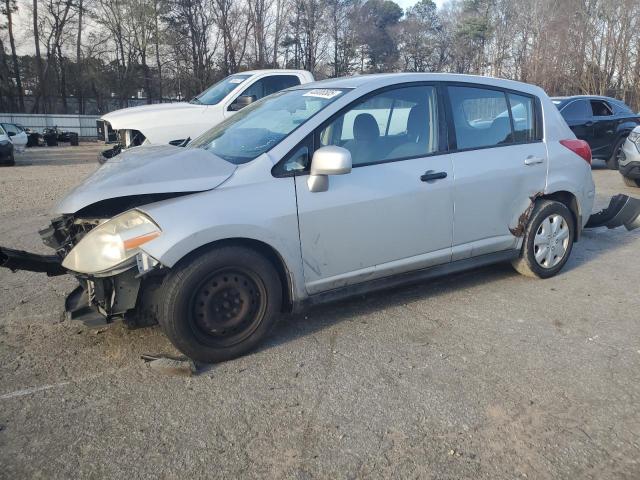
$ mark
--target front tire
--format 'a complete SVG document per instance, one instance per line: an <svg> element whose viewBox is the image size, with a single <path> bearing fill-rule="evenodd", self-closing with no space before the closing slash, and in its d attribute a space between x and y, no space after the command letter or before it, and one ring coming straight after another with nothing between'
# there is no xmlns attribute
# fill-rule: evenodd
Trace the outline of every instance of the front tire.
<svg viewBox="0 0 640 480"><path fill-rule="evenodd" d="M625 184L626 185L630 187L640 187L640 180L628 178L623 176L624 177L622 177Z"/></svg>
<svg viewBox="0 0 640 480"><path fill-rule="evenodd" d="M610 158L606 161L606 165L608 169L614 170L618 170L621 157L624 153L622 149L623 145L626 140L626 136L617 141L615 145Z"/></svg>
<svg viewBox="0 0 640 480"><path fill-rule="evenodd" d="M554 201L544 200L537 203L526 228L520 257L512 262L515 269L520 273L526 276L538 278L548 278L557 274L567 262L571 252L575 235L575 221L572 213L564 204Z"/></svg>
<svg viewBox="0 0 640 480"><path fill-rule="evenodd" d="M282 288L279 276L271 262L255 251L244 247L229 246L212 249L182 263L171 272L164 283L164 297L160 309L159 322L175 347L194 360L206 363L226 361L245 354L257 346L266 336L280 314L282 303Z"/></svg>

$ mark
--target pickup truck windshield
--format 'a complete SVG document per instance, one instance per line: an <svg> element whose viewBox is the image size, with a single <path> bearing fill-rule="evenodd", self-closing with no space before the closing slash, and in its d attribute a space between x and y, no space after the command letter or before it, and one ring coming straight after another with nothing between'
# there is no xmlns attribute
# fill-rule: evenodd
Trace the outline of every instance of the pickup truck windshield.
<svg viewBox="0 0 640 480"><path fill-rule="evenodd" d="M246 74L237 74L225 78L212 86L192 99L190 103L196 104L213 105L218 103L240 84L250 77L252 75Z"/></svg>
<svg viewBox="0 0 640 480"><path fill-rule="evenodd" d="M205 149L234 164L241 164L249 162L270 149L321 110L344 94L346 90L336 89L300 89L275 93L247 107L194 140L188 147Z"/></svg>

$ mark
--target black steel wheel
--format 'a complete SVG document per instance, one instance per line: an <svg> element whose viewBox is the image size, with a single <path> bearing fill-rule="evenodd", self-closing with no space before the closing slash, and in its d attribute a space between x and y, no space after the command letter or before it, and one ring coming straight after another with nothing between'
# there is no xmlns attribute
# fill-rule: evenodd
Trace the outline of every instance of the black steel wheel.
<svg viewBox="0 0 640 480"><path fill-rule="evenodd" d="M187 259L172 269L163 286L164 296L160 311L159 322L172 343L181 351L195 360L208 363L228 360L244 354L254 348L268 333L281 310L282 300L282 288L277 271L270 261L255 251L244 247L229 246L206 251Z"/></svg>
<svg viewBox="0 0 640 480"><path fill-rule="evenodd" d="M253 272L237 267L231 267L222 269L213 273L202 282L192 296L190 308L192 313L189 317L195 334L206 344L216 347L228 347L237 344L252 334L258 326L266 308L266 304L263 300L266 296L266 289L262 280Z"/></svg>

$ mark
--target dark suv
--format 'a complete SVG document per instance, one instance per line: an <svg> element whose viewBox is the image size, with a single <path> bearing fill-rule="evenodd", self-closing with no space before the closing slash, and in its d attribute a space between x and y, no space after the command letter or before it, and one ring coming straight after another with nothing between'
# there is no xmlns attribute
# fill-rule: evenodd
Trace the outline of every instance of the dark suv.
<svg viewBox="0 0 640 480"><path fill-rule="evenodd" d="M613 98L597 96L573 96L569 97L556 97L551 99L559 110L567 123L577 137L588 142L591 148L593 158L605 160L609 169L617 169L619 159L625 139L635 126L640 125L640 115L636 114L623 102Z"/></svg>

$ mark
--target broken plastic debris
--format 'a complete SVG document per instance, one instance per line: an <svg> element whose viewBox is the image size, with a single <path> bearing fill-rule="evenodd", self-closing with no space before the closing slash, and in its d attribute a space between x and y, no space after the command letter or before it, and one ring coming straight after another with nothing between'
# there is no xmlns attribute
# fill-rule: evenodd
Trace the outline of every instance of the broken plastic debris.
<svg viewBox="0 0 640 480"><path fill-rule="evenodd" d="M192 376L197 373L197 367L194 361L186 357L180 358L175 358L167 356L151 355L142 355L141 358L154 370L160 373L172 375L185 376Z"/></svg>

